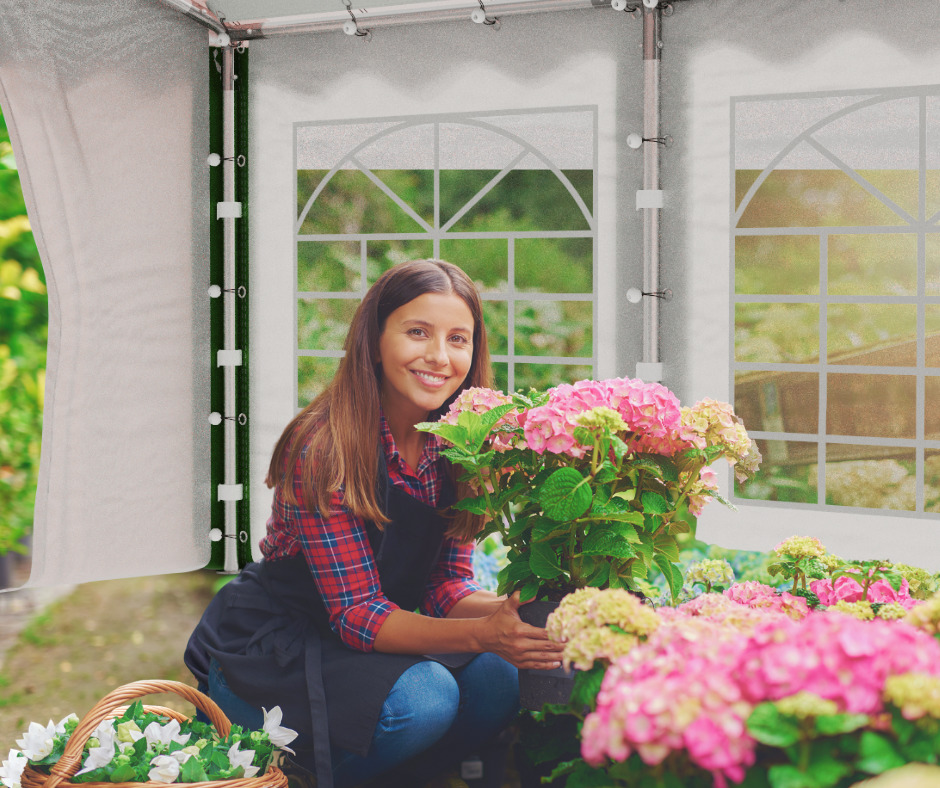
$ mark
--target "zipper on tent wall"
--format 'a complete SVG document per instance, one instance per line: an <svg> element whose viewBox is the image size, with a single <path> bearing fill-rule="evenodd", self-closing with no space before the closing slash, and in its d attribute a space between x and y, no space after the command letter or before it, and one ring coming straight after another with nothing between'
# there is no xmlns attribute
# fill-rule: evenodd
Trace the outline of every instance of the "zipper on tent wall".
<svg viewBox="0 0 940 788"><path fill-rule="evenodd" d="M248 403L248 239L247 94L248 56L246 45L233 46L226 44L210 50L210 208L212 221L210 232L210 316L212 357L211 362L211 471L212 485L211 522L212 550L208 567L232 574L251 560L248 467L249 460Z"/></svg>

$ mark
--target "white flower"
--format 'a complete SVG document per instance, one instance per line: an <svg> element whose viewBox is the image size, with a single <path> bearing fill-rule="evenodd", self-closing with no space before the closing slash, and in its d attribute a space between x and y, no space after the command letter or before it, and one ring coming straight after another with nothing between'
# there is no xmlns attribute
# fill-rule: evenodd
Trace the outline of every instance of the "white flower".
<svg viewBox="0 0 940 788"><path fill-rule="evenodd" d="M157 743L167 746L172 742L176 742L182 744L186 744L190 738L191 734L180 736L180 725L179 721L174 719L162 726L156 722L152 722L144 729L143 734L149 745L153 745Z"/></svg>
<svg viewBox="0 0 940 788"><path fill-rule="evenodd" d="M251 764L255 754L254 750L239 751L239 742L237 742L228 750L228 757L232 766L236 768L240 766L244 769L244 778L254 777L260 770L260 768Z"/></svg>
<svg viewBox="0 0 940 788"><path fill-rule="evenodd" d="M22 738L15 742L30 761L38 761L46 757L52 752L55 733L55 724L50 720L47 726L43 726L35 722L31 722L29 728Z"/></svg>
<svg viewBox="0 0 940 788"><path fill-rule="evenodd" d="M169 755L157 755L149 763L153 767L148 774L149 780L154 782L169 783L173 783L178 777L180 770L180 762L175 758Z"/></svg>
<svg viewBox="0 0 940 788"><path fill-rule="evenodd" d="M199 748L193 745L192 745L168 754L177 760L182 766L191 756L199 754Z"/></svg>
<svg viewBox="0 0 940 788"><path fill-rule="evenodd" d="M81 770L77 772L76 776L110 764L115 754L115 740L116 732L112 720L103 720L91 736L99 741L99 746L91 748Z"/></svg>
<svg viewBox="0 0 940 788"><path fill-rule="evenodd" d="M296 731L280 726L282 718L282 711L279 706L274 706L270 712L263 708L264 717L263 730L267 735L272 744L294 755L294 751L287 747L286 745L293 741L298 735Z"/></svg>
<svg viewBox="0 0 940 788"><path fill-rule="evenodd" d="M8 759L3 761L0 767L0 783L8 788L20 788L21 784L21 776L24 769L28 763L28 759L26 755L19 751L10 749Z"/></svg>

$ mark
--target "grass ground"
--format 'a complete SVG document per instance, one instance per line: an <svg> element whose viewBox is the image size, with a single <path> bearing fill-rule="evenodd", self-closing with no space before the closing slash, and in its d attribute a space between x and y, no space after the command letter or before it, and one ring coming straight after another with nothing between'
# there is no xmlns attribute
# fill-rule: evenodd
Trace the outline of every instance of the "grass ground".
<svg viewBox="0 0 940 788"><path fill-rule="evenodd" d="M213 593L212 588L218 576L210 571L181 574L96 582L81 585L33 617L5 655L0 676L0 753L3 757L31 722L57 721L71 712L83 716L101 697L122 684L143 679L174 679L194 686L194 681L181 660L187 639ZM175 695L149 696L144 702L167 706L192 714L192 706Z"/></svg>

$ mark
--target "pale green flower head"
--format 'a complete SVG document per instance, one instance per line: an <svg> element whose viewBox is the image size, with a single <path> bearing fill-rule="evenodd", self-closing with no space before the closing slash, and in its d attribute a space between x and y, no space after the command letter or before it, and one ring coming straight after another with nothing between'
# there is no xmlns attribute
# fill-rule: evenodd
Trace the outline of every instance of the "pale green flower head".
<svg viewBox="0 0 940 788"><path fill-rule="evenodd" d="M781 713L801 719L808 719L828 715L834 715L840 712L838 704L834 701L823 698L813 693L805 691L800 691L793 695L774 701L773 704Z"/></svg>
<svg viewBox="0 0 940 788"><path fill-rule="evenodd" d="M730 564L724 559L705 559L689 566L685 579L686 584L692 585L699 583L706 587L719 586L726 588L730 587L735 581L734 571Z"/></svg>
<svg viewBox="0 0 940 788"><path fill-rule="evenodd" d="M904 620L908 623L931 634L935 635L940 634L940 591L928 600L917 605L908 611Z"/></svg>
<svg viewBox="0 0 940 788"><path fill-rule="evenodd" d="M618 412L605 406L599 406L579 414L575 420L578 425L593 430L608 430L613 433L626 431L630 428Z"/></svg>
<svg viewBox="0 0 940 788"><path fill-rule="evenodd" d="M827 611L838 612L848 615L861 620L873 620L875 616L871 603L867 601L849 602L841 600L827 608Z"/></svg>
<svg viewBox="0 0 940 788"><path fill-rule="evenodd" d="M787 554L797 561L806 558L821 558L826 555L826 549L818 539L814 537L802 536L793 536L776 545L774 549L776 555L782 557Z"/></svg>
<svg viewBox="0 0 940 788"><path fill-rule="evenodd" d="M937 576L921 568L911 566L904 564L893 564L893 569L899 573L908 580L911 597L918 599L927 599L933 592L937 590L938 580Z"/></svg>
<svg viewBox="0 0 940 788"><path fill-rule="evenodd" d="M900 604L896 602L883 604L876 613L878 618L886 620L899 620L904 618L908 611Z"/></svg>
<svg viewBox="0 0 940 788"><path fill-rule="evenodd" d="M901 709L903 715L906 719L915 720L927 716L940 720L940 677L916 673L909 673L900 675L888 677L885 684L884 699Z"/></svg>

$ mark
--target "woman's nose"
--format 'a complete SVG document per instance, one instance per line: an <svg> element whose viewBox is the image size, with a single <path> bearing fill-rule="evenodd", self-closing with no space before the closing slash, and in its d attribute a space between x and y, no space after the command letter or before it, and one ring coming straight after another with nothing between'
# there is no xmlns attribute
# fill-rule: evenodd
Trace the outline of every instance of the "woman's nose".
<svg viewBox="0 0 940 788"><path fill-rule="evenodd" d="M428 362L443 366L446 364L448 359L446 345L446 339L442 338L440 339L432 339L428 344L426 350L425 357Z"/></svg>

